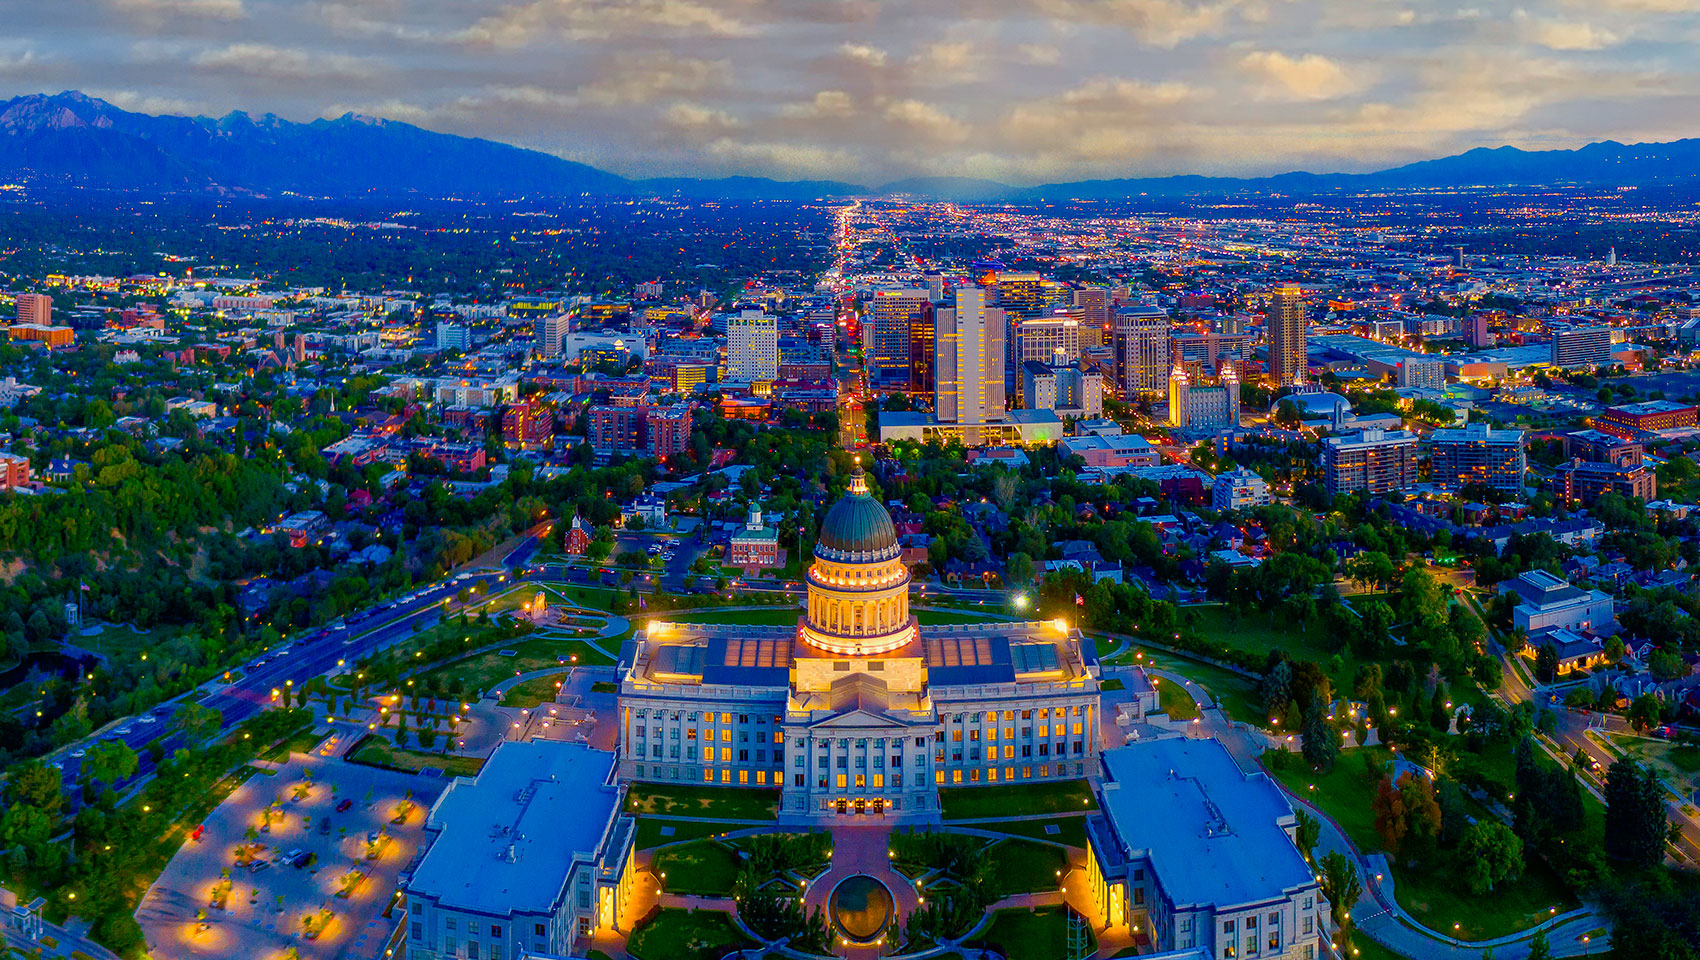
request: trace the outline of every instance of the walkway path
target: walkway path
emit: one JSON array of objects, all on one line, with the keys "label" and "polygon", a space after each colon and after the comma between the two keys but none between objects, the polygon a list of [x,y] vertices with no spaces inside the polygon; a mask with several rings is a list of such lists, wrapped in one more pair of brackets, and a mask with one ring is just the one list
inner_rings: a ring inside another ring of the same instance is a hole
[{"label": "walkway path", "polygon": [[[833,840],[833,856],[828,870],[810,884],[805,893],[805,910],[810,913],[818,906],[825,910],[830,893],[843,880],[854,875],[869,875],[882,882],[891,893],[894,901],[894,915],[889,930],[900,932],[908,915],[919,906],[919,897],[910,881],[890,866],[890,843],[891,827],[883,825],[836,825],[831,828]],[[843,950],[841,954],[851,960],[872,960],[882,953],[876,946]]]}]

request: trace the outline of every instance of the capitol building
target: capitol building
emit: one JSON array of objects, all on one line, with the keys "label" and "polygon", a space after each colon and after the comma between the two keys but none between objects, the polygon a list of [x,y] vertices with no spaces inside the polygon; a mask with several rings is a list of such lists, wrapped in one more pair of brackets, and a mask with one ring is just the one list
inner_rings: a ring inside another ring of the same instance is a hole
[{"label": "capitol building", "polygon": [[807,579],[806,609],[793,627],[651,621],[620,666],[618,767],[620,780],[780,789],[785,819],[823,819],[857,815],[917,819],[936,818],[940,789],[1100,775],[1099,667],[1077,630],[1062,621],[920,626],[910,608],[910,581],[890,514],[870,494],[859,465],[846,495],[824,516]]}]

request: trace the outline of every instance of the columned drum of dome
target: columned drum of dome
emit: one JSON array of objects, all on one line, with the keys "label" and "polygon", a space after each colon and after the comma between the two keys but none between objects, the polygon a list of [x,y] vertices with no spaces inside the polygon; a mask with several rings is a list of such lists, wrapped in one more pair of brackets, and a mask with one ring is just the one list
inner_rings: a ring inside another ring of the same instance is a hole
[{"label": "columned drum of dome", "polygon": [[914,640],[917,632],[907,599],[911,577],[900,558],[902,553],[890,515],[869,493],[864,472],[858,464],[852,475],[848,492],[824,517],[814,553],[815,559],[807,574],[807,614],[799,635],[806,644],[827,653],[849,656],[872,656],[898,650]]}]

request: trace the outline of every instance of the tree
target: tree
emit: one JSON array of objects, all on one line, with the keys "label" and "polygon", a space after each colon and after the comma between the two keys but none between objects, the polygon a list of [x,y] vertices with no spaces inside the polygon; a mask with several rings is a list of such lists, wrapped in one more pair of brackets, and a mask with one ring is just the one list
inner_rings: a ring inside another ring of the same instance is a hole
[{"label": "tree", "polygon": [[1315,848],[1320,838],[1320,821],[1301,809],[1296,811],[1295,843],[1307,862],[1312,861]]},{"label": "tree", "polygon": [[1489,893],[1499,884],[1516,880],[1521,874],[1523,867],[1523,842],[1499,819],[1484,819],[1476,823],[1465,835],[1460,851],[1460,861],[1464,866],[1464,880],[1475,894]]},{"label": "tree", "polygon": [[1545,930],[1538,930],[1531,939],[1528,960],[1552,960],[1552,955],[1546,932]]},{"label": "tree", "polygon": [[1669,829],[1662,784],[1652,770],[1625,756],[1614,762],[1607,772],[1605,791],[1607,806],[1604,834],[1605,851],[1609,857],[1643,869],[1655,866],[1662,862]]},{"label": "tree", "polygon": [[1626,714],[1626,720],[1636,731],[1646,731],[1660,722],[1661,704],[1657,696],[1650,691],[1639,695],[1632,701]]},{"label": "tree", "polygon": [[1322,858],[1320,880],[1322,895],[1330,902],[1331,918],[1335,929],[1341,929],[1348,920],[1350,912],[1360,897],[1362,889],[1356,866],[1347,856],[1336,850],[1328,853]]},{"label": "tree", "polygon": [[1375,795],[1372,799],[1373,824],[1385,847],[1391,852],[1397,852],[1401,847],[1408,828],[1403,796],[1390,778],[1384,776],[1378,782]]},{"label": "tree", "polygon": [[1319,771],[1326,772],[1331,768],[1339,750],[1338,734],[1326,715],[1326,706],[1319,691],[1313,690],[1308,708],[1303,719],[1303,734],[1302,753],[1306,761]]},{"label": "tree", "polygon": [[1559,664],[1558,654],[1552,641],[1548,640],[1542,642],[1536,651],[1535,664],[1535,674],[1538,681],[1549,684],[1556,676]]},{"label": "tree", "polygon": [[1653,678],[1661,682],[1667,682],[1689,676],[1689,666],[1678,651],[1662,648],[1651,653],[1648,662],[1648,669]]},{"label": "tree", "polygon": [[114,740],[104,740],[88,748],[84,762],[84,767],[92,779],[110,787],[125,779],[135,775],[139,767],[139,759],[135,751],[122,741]]},{"label": "tree", "polygon": [[1265,713],[1269,718],[1279,718],[1285,713],[1290,702],[1292,673],[1291,668],[1286,660],[1279,660],[1266,671],[1260,683],[1259,690]]},{"label": "tree", "polygon": [[223,723],[222,715],[216,710],[198,703],[185,703],[177,708],[171,722],[192,743],[198,745],[219,731]]}]

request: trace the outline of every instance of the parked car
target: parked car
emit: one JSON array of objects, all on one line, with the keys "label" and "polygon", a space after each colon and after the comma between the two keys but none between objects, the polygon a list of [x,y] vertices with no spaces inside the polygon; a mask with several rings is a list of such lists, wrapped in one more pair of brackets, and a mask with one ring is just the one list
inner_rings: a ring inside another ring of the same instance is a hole
[{"label": "parked car", "polygon": [[351,799],[343,799],[336,807],[336,812],[340,813],[345,812],[351,808],[353,804]]},{"label": "parked car", "polygon": [[256,874],[270,868],[271,865],[269,861],[257,859],[250,862],[247,868],[249,873]]},{"label": "parked car", "polygon": [[297,868],[304,866],[308,858],[308,853],[298,848],[289,851],[284,857],[282,862]]}]

